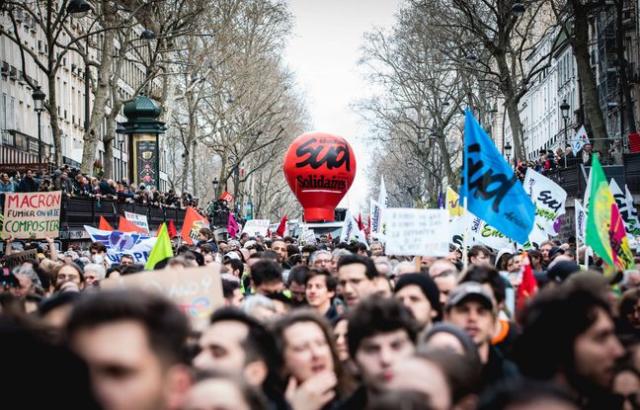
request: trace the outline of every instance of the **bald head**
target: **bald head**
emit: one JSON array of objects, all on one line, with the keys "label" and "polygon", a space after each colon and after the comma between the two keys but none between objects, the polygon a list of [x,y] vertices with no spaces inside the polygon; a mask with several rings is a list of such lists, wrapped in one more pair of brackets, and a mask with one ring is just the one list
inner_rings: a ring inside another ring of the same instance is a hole
[{"label": "bald head", "polygon": [[450,271],[456,273],[457,269],[455,265],[450,261],[446,259],[439,259],[432,263],[432,264],[429,268],[429,274],[432,278],[440,275],[445,272]]}]

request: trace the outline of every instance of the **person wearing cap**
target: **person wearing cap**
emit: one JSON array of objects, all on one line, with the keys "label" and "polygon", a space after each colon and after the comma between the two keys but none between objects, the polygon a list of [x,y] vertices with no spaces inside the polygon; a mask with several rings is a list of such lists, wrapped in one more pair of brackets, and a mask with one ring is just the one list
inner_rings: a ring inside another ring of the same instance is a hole
[{"label": "person wearing cap", "polygon": [[406,307],[410,310],[419,326],[420,332],[428,330],[431,326],[433,321],[439,316],[440,309],[439,294],[438,288],[434,281],[429,276],[418,273],[410,273],[400,277],[395,285],[394,296]]},{"label": "person wearing cap", "polygon": [[502,380],[517,376],[518,372],[514,364],[503,357],[499,350],[490,344],[495,330],[497,311],[493,297],[484,285],[474,282],[463,282],[452,291],[446,303],[444,317],[446,321],[462,328],[475,342],[482,365],[482,379],[485,387]]}]

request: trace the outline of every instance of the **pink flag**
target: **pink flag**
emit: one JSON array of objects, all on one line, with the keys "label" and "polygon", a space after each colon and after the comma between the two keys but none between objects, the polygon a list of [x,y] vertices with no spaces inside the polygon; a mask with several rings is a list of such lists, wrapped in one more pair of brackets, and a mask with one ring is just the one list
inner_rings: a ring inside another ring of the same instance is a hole
[{"label": "pink flag", "polygon": [[230,237],[235,237],[239,231],[241,229],[240,228],[234,217],[233,213],[229,213],[227,228],[227,232],[228,232]]}]

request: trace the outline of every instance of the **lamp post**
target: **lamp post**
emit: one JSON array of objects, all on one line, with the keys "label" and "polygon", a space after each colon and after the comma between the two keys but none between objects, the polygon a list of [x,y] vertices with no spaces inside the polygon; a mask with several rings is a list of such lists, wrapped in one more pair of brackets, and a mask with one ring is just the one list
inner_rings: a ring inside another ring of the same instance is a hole
[{"label": "lamp post", "polygon": [[123,112],[127,119],[116,132],[130,136],[128,153],[130,153],[129,169],[132,176],[131,180],[137,185],[142,184],[149,186],[155,186],[160,191],[160,158],[159,135],[166,131],[165,123],[157,120],[161,113],[161,109],[148,97],[140,95],[124,104]]},{"label": "lamp post", "polygon": [[504,144],[504,149],[506,156],[507,161],[511,166],[510,161],[510,156],[512,148],[510,142],[506,142],[505,146]]},{"label": "lamp post", "polygon": [[46,96],[39,86],[35,88],[35,89],[32,95],[34,102],[34,108],[37,114],[38,141],[38,153],[39,163],[41,167],[42,161],[42,148],[41,125],[41,114],[44,109],[43,104]]},{"label": "lamp post", "polygon": [[[564,100],[560,106],[561,111],[564,122],[564,145],[563,150],[566,150],[567,144],[568,146],[567,131],[567,123],[569,116],[570,105],[567,103],[566,99],[562,99]],[[564,159],[564,165],[566,169],[567,167],[567,161],[566,154],[565,152]]]},{"label": "lamp post", "polygon": [[218,178],[216,177],[215,176],[212,182],[213,190],[214,201],[216,198],[217,200],[217,192],[219,184]]}]

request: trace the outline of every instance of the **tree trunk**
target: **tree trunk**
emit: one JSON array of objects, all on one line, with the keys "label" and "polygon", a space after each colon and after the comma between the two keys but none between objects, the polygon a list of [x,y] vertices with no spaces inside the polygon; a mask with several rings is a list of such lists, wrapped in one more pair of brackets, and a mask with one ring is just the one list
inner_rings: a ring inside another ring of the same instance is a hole
[{"label": "tree trunk", "polygon": [[103,136],[104,154],[103,168],[105,177],[108,178],[114,178],[113,167],[113,140],[115,136],[115,120],[111,119],[111,115],[106,117],[107,121],[106,134]]},{"label": "tree trunk", "polygon": [[524,144],[522,138],[523,132],[523,126],[519,115],[518,102],[516,98],[513,84],[513,80],[504,54],[495,53],[495,56],[500,74],[500,89],[505,99],[505,103],[509,120],[513,143],[514,143],[514,161],[522,160],[526,159],[526,154]]},{"label": "tree trunk", "polygon": [[52,75],[48,75],[49,99],[48,108],[50,116],[50,123],[51,127],[54,151],[54,159],[55,165],[60,166],[63,161],[62,156],[61,137],[62,131],[58,123],[57,100],[55,80],[56,73],[52,71]]},{"label": "tree trunk", "polygon": [[191,157],[192,161],[191,171],[192,187],[192,195],[196,198],[198,194],[197,183],[196,185],[197,165],[197,143],[195,139],[194,139],[192,143],[192,153]]},{"label": "tree trunk", "polygon": [[575,0],[571,2],[574,12],[574,35],[570,37],[570,41],[576,61],[578,75],[582,88],[585,124],[592,142],[594,150],[599,151],[605,158],[608,154],[609,142],[603,114],[598,101],[598,91],[590,61],[589,46],[589,21],[586,6],[581,5],[579,1]]},{"label": "tree trunk", "polygon": [[[106,29],[103,33],[103,41],[100,55],[99,56],[100,63],[97,74],[96,88],[94,91],[94,100],[88,129],[85,132],[83,138],[83,149],[81,171],[86,174],[92,172],[95,159],[97,146],[99,138],[99,129],[106,115],[104,109],[109,97],[110,89],[110,82],[113,67],[112,62],[112,56],[114,45],[115,32],[112,28],[115,22],[115,14],[112,10],[109,1],[102,1],[102,9],[104,16],[103,23]],[[107,143],[105,140],[105,158],[107,149]],[[113,154],[112,149],[109,147],[112,156]]]},{"label": "tree trunk", "polygon": [[447,179],[447,184],[453,186],[457,185],[457,178],[451,166],[451,157],[446,145],[446,136],[443,129],[437,134],[442,137],[437,137],[437,143],[439,147],[442,161]]}]

